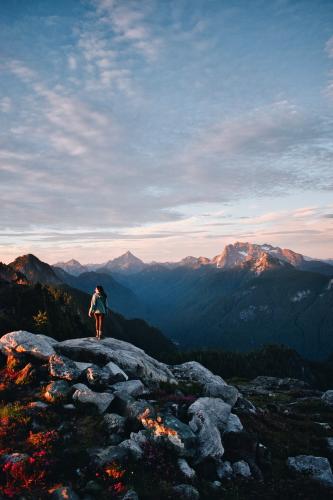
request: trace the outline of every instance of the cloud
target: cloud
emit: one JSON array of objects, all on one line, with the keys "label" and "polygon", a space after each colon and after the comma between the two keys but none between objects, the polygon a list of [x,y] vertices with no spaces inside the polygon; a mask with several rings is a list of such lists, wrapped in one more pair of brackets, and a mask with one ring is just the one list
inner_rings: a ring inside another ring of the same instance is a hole
[{"label": "cloud", "polygon": [[162,40],[152,32],[152,28],[147,19],[150,13],[148,8],[149,4],[145,2],[127,1],[126,3],[118,1],[110,2],[103,0],[94,0],[94,4],[97,9],[97,13],[100,17],[100,23],[109,26],[113,31],[117,37],[115,41],[121,44],[127,44],[132,49],[139,53],[149,62],[155,61],[162,46]]},{"label": "cloud", "polygon": [[11,111],[12,105],[12,100],[7,96],[0,99],[0,111],[4,113],[8,113]]}]

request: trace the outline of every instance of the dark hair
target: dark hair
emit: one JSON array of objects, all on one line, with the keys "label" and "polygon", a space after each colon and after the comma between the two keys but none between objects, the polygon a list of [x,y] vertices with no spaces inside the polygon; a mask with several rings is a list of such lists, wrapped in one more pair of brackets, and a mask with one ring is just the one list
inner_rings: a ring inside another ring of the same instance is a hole
[{"label": "dark hair", "polygon": [[101,295],[106,299],[107,297],[107,295],[104,290],[103,286],[99,285],[97,285],[96,288],[100,294]]}]

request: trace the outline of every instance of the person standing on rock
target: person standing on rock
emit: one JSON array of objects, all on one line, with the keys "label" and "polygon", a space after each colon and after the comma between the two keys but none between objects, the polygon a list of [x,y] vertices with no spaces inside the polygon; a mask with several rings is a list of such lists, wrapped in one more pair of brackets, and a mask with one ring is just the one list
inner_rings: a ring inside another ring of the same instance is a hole
[{"label": "person standing on rock", "polygon": [[99,341],[102,338],[104,322],[104,319],[108,312],[107,296],[102,286],[98,285],[95,289],[95,291],[92,297],[89,312],[89,317],[95,316],[96,330],[96,337]]}]

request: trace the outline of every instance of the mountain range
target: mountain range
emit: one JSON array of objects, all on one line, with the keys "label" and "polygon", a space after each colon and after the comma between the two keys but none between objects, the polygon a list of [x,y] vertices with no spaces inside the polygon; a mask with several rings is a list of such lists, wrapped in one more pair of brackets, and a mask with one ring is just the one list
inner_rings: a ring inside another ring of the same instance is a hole
[{"label": "mountain range", "polygon": [[207,266],[223,269],[227,269],[238,266],[247,261],[260,258],[264,254],[268,254],[280,260],[291,264],[298,269],[320,272],[329,276],[333,275],[333,259],[322,260],[310,258],[289,249],[283,249],[279,247],[268,244],[261,245],[244,242],[237,242],[233,244],[226,245],[221,253],[212,258],[188,256],[177,262],[156,262],[146,263],[134,255],[129,251],[118,257],[101,264],[92,264],[82,265],[76,260],[72,259],[67,262],[57,262],[53,267],[60,267],[72,275],[77,276],[84,272],[91,271],[96,271],[117,273],[129,275],[137,273],[150,267],[162,266],[171,269],[181,267],[188,267],[194,269]]},{"label": "mountain range", "polygon": [[[183,348],[221,348],[230,350],[247,351],[269,344],[285,344],[295,349],[302,355],[311,359],[323,359],[333,351],[333,266],[325,262],[309,258],[291,250],[267,245],[237,242],[233,245],[227,245],[222,252],[211,259],[204,257],[187,257],[178,262],[160,263],[145,263],[129,252],[104,264],[84,266],[74,260],[65,263],[66,270],[60,266],[52,266],[27,256],[16,259],[10,266],[13,272],[24,274],[34,281],[91,293],[97,284],[101,284],[107,292],[112,309],[130,318],[141,318],[157,327],[169,338]],[[77,274],[83,268],[84,272]]]}]

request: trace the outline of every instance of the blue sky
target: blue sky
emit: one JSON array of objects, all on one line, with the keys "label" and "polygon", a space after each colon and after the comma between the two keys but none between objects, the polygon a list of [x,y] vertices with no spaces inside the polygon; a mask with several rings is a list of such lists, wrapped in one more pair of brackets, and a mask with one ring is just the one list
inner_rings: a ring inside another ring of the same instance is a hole
[{"label": "blue sky", "polygon": [[134,0],[2,0],[0,8],[0,117],[1,123],[0,136],[0,258],[7,262],[19,254],[31,252],[50,262],[75,257],[85,262],[104,261],[129,249],[145,260],[174,260],[189,254],[213,256],[226,244],[237,240],[277,244],[312,256],[333,257],[333,3],[329,1],[310,1]]}]

